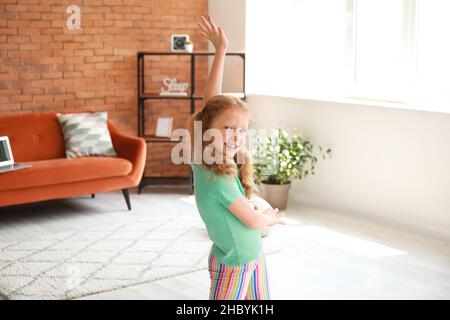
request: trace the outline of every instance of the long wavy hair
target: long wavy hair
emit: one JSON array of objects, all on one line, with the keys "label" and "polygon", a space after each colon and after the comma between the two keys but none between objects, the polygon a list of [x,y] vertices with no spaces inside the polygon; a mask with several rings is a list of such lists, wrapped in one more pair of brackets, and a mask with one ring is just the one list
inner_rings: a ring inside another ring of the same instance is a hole
[{"label": "long wavy hair", "polygon": [[[236,97],[223,95],[216,95],[209,99],[204,106],[202,110],[194,114],[190,119],[189,124],[189,128],[191,135],[191,159],[195,164],[194,159],[199,159],[198,156],[201,156],[201,166],[213,172],[217,175],[228,175],[232,177],[237,175],[242,185],[247,197],[250,198],[255,189],[253,173],[253,168],[249,151],[243,145],[234,158],[234,163],[229,163],[225,162],[221,164],[216,163],[208,164],[203,161],[203,152],[205,148],[210,142],[202,140],[202,145],[201,150],[196,150],[194,146],[195,141],[194,134],[194,123],[201,120],[201,136],[202,138],[206,130],[210,129],[213,122],[217,117],[227,110],[236,108],[246,114],[248,111],[245,103]],[[195,154],[201,152],[201,155]]]}]

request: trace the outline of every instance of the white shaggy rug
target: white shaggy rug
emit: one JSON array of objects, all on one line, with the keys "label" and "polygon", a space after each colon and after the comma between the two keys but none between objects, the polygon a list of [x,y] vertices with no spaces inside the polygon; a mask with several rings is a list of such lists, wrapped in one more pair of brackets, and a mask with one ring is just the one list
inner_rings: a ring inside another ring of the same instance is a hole
[{"label": "white shaggy rug", "polygon": [[[132,218],[122,223],[81,230],[73,230],[22,241],[10,242],[0,242],[0,295],[5,299],[70,299],[138,284],[208,268],[207,259],[211,245],[202,221],[197,215],[185,214],[153,217]],[[267,236],[264,241],[264,249],[266,253],[277,252],[277,248],[270,244]]]}]

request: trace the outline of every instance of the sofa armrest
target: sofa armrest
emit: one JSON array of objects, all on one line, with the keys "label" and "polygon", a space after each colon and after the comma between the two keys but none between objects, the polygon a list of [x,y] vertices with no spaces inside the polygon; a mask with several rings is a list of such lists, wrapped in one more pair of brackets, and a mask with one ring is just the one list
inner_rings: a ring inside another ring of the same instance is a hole
[{"label": "sofa armrest", "polygon": [[138,185],[145,169],[147,148],[145,140],[142,138],[121,133],[117,127],[108,120],[108,126],[113,144],[114,147],[119,157],[124,158],[130,161],[133,166],[132,170],[128,176],[133,180],[134,186]]}]

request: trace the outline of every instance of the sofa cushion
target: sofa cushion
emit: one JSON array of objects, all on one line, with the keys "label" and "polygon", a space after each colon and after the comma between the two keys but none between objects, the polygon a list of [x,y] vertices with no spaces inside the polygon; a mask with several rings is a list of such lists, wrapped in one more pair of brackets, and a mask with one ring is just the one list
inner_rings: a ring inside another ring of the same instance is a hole
[{"label": "sofa cushion", "polygon": [[92,156],[101,156],[118,157],[114,149],[108,129],[107,120],[107,112],[98,112],[96,113],[77,113],[65,114],[57,113],[57,117],[60,123],[62,131],[64,136],[66,152],[66,157],[70,158]]},{"label": "sofa cushion", "polygon": [[65,158],[26,162],[33,166],[22,170],[13,171],[0,174],[0,190],[7,190],[58,184],[70,183],[72,182],[90,180],[127,175],[132,171],[132,166],[131,162],[124,158],[104,157],[81,157],[70,159]]}]

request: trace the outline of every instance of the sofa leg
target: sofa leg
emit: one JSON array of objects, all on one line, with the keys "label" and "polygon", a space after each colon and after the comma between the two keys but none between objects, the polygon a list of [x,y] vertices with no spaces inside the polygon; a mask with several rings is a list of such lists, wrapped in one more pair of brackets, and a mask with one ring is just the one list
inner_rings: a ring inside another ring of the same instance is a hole
[{"label": "sofa leg", "polygon": [[122,192],[124,196],[125,200],[127,204],[128,210],[131,210],[131,208],[129,196],[129,190],[127,189],[122,189]]},{"label": "sofa leg", "polygon": [[91,198],[95,198],[95,194],[93,194],[95,193],[91,194]]}]

